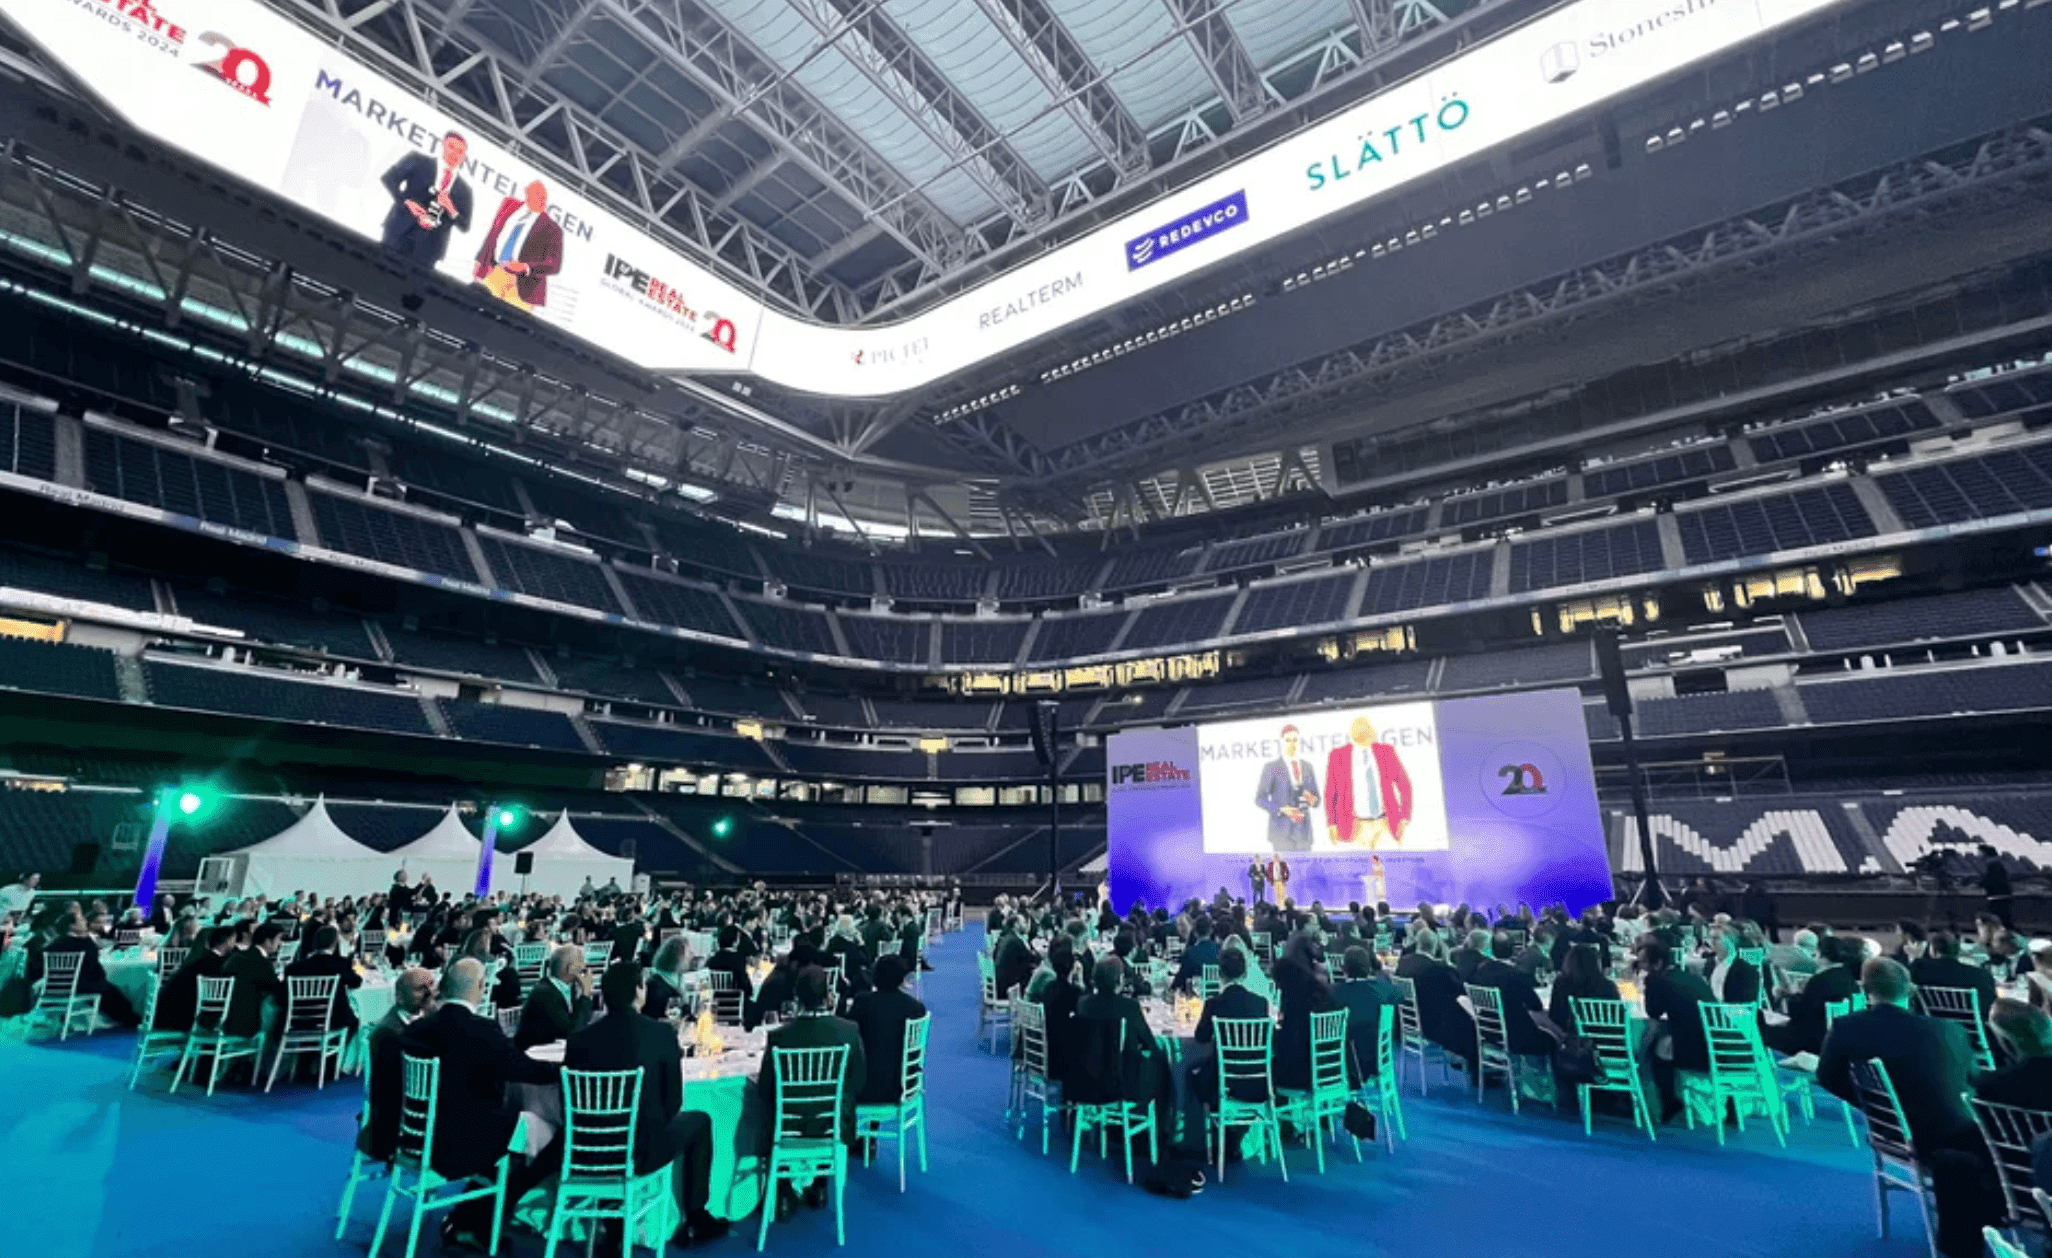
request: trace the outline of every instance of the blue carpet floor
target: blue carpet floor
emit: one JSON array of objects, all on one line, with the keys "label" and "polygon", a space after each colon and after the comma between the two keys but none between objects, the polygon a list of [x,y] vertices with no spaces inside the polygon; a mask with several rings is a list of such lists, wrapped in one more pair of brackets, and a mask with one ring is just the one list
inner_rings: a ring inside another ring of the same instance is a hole
[{"label": "blue carpet floor", "polygon": [[[1374,1149],[1359,1166],[1344,1144],[1328,1150],[1328,1174],[1316,1175],[1308,1148],[1292,1148],[1287,1185],[1272,1166],[1231,1167],[1231,1181],[1184,1202],[1149,1196],[1087,1150],[1078,1175],[1000,1129],[1008,1068],[974,1046],[977,928],[938,944],[925,993],[935,1012],[929,1081],[931,1171],[897,1194],[894,1165],[852,1172],[847,1211],[848,1256],[988,1253],[1013,1258],[1207,1253],[1298,1258],[1317,1253],[1418,1258],[1633,1254],[1786,1258],[1869,1255],[1915,1258],[1927,1250],[1913,1210],[1888,1241],[1876,1240],[1867,1154],[1853,1150],[1834,1107],[1782,1149],[1757,1128],[1720,1150],[1707,1130],[1664,1129],[1654,1146],[1615,1119],[1586,1139],[1578,1123],[1540,1108],[1513,1119],[1499,1090],[1485,1109],[1452,1084],[1404,1098],[1411,1137],[1393,1157]],[[333,1213],[361,1095],[355,1079],[319,1092],[302,1083],[265,1096],[236,1086],[211,1098],[189,1087],[171,1098],[162,1073],[127,1091],[132,1037],[106,1034],[66,1043],[0,1043],[0,1255],[39,1258],[190,1258],[212,1254],[363,1256],[383,1186],[361,1190],[348,1239],[333,1241]],[[832,1215],[807,1211],[770,1229],[770,1253],[832,1253]],[[753,1250],[753,1221],[706,1252],[738,1255]],[[502,1253],[539,1258],[541,1242],[516,1234]]]}]

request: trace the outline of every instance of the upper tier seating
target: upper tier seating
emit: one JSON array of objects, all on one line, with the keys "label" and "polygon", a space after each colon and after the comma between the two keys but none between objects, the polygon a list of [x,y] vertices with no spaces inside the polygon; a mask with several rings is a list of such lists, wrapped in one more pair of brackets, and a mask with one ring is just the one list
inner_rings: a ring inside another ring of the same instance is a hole
[{"label": "upper tier seating", "polygon": [[1195,573],[1203,548],[1186,542],[1165,544],[1124,546],[1114,550],[1112,564],[1104,580],[1106,591],[1118,591],[1171,583]]},{"label": "upper tier seating", "polygon": [[604,571],[596,562],[573,555],[512,542],[481,532],[476,535],[483,556],[501,586],[530,596],[622,615],[624,610],[605,579]]},{"label": "upper tier seating", "polygon": [[2003,587],[1928,598],[1907,599],[1802,613],[1799,621],[1813,651],[1824,651],[1906,644],[1922,641],[1969,638],[2044,629],[2046,624],[2013,587]]},{"label": "upper tier seating", "polygon": [[84,440],[86,487],[96,492],[204,520],[283,539],[297,539],[282,480],[89,425]]},{"label": "upper tier seating", "polygon": [[1741,632],[1710,635],[1675,634],[1644,643],[1625,644],[1622,648],[1623,663],[1628,670],[1678,666],[1676,660],[1686,661],[1695,651],[1707,651],[1739,645],[1742,657],[1784,655],[1793,651],[1786,632],[1781,626],[1770,625],[1752,628]]},{"label": "upper tier seating", "polygon": [[2022,663],[2009,665],[1894,672],[1884,669],[1877,675],[1861,675],[1842,680],[1805,681],[1799,688],[1804,706],[1814,724],[1900,720],[1911,717],[1993,712],[2018,712],[2052,708],[2052,663]]},{"label": "upper tier seating", "polygon": [[807,691],[792,693],[800,707],[817,724],[840,729],[864,731],[870,730],[874,723],[864,699],[857,696]]},{"label": "upper tier seating", "polygon": [[1749,435],[1748,440],[1756,459],[1764,463],[1839,450],[1938,429],[1941,425],[1925,403],[1912,398],[1903,402],[1811,421],[1784,424]]},{"label": "upper tier seating", "polygon": [[0,635],[0,687],[112,701],[120,699],[114,654],[106,649]]},{"label": "upper tier seating", "polygon": [[840,616],[841,626],[850,650],[859,658],[884,660],[924,666],[930,662],[933,622],[925,620],[906,620],[848,614]]},{"label": "upper tier seating", "polygon": [[614,754],[653,763],[671,764],[694,768],[729,768],[761,773],[776,771],[776,766],[756,740],[695,728],[630,723],[593,717],[588,724],[604,746]]},{"label": "upper tier seating", "polygon": [[948,620],[941,624],[942,662],[948,664],[980,664],[1009,665],[1016,659],[1032,622],[1020,620]]},{"label": "upper tier seating", "polygon": [[1640,519],[1629,523],[1550,536],[1541,535],[1516,542],[1511,547],[1510,590],[1517,593],[1658,571],[1663,564],[1657,524],[1651,519]]},{"label": "upper tier seating", "polygon": [[1686,561],[1691,564],[1710,563],[1739,556],[1768,554],[1871,536],[1878,531],[1850,484],[1840,482],[1769,496],[1724,503],[1676,512]]},{"label": "upper tier seating", "polygon": [[1728,445],[1719,444],[1691,448],[1650,458],[1585,470],[1583,477],[1585,495],[1590,498],[1614,496],[1730,471],[1735,468],[1735,459]]},{"label": "upper tier seating", "polygon": [[834,779],[883,780],[925,780],[928,776],[928,758],[925,752],[902,748],[882,748],[792,740],[776,744],[777,752],[796,774]]},{"label": "upper tier seating", "polygon": [[1250,587],[1234,625],[1233,634],[1239,635],[1336,623],[1344,618],[1358,571],[1343,569],[1314,579]]},{"label": "upper tier seating", "polygon": [[1103,654],[1111,650],[1111,645],[1126,617],[1125,611],[1112,612],[1043,619],[1029,654],[1031,661],[1053,661],[1074,659]]},{"label": "upper tier seating", "polygon": [[203,624],[239,630],[255,641],[299,647],[343,657],[374,662],[379,656],[361,617],[337,609],[324,613],[278,606],[241,592],[219,596],[199,589],[180,588],[173,592],[179,613]]},{"label": "upper tier seating", "polygon": [[514,644],[440,638],[388,626],[385,636],[397,664],[534,685],[541,685],[541,676],[535,669],[526,649]]},{"label": "upper tier seating", "polygon": [[842,558],[794,550],[765,548],[765,559],[775,577],[783,581],[789,589],[845,598],[869,599],[879,592],[873,568],[867,561],[850,558]]},{"label": "upper tier seating", "polygon": [[1381,512],[1325,525],[1319,536],[1320,549],[1336,552],[1395,541],[1423,531],[1429,515],[1429,507],[1420,506]]},{"label": "upper tier seating", "polygon": [[824,655],[840,655],[845,654],[835,642],[826,614],[822,611],[792,605],[737,598],[734,603],[764,645],[790,651]]},{"label": "upper tier seating", "polygon": [[282,673],[190,665],[145,656],[143,665],[148,691],[157,705],[234,714],[290,722],[342,726],[423,735],[433,734],[418,696],[395,691],[379,691],[361,687],[293,680]]},{"label": "upper tier seating", "polygon": [[1179,717],[1201,712],[1208,713],[1240,708],[1278,709],[1285,703],[1296,682],[1295,676],[1250,678],[1190,686],[1178,711]]},{"label": "upper tier seating", "polygon": [[1360,606],[1360,616],[1367,617],[1480,600],[1489,595],[1495,557],[1493,547],[1421,560],[1370,567]]},{"label": "upper tier seating", "polygon": [[[1460,526],[1500,517],[1524,515],[1564,505],[1567,501],[1568,483],[1564,477],[1509,487],[1489,492],[1459,495],[1447,498],[1442,511],[1442,522],[1447,525]],[[1602,491],[1591,490],[1592,495]]]},{"label": "upper tier seating", "polygon": [[458,699],[436,699],[454,736],[467,740],[576,752],[588,750],[568,717],[561,712]]},{"label": "upper tier seating", "polygon": [[2001,414],[2052,404],[2052,370],[2029,373],[2018,373],[1975,383],[1948,391],[1947,395],[1968,419],[1981,419]]},{"label": "upper tier seating", "polygon": [[742,640],[744,636],[717,593],[626,568],[616,568],[615,572],[642,619],[652,623],[677,626],[735,640]]},{"label": "upper tier seating", "polygon": [[1099,577],[1110,561],[1108,554],[1096,554],[1080,557],[1050,558],[1041,553],[1005,563],[998,567],[997,596],[1002,601],[1073,598],[1082,593],[1091,592],[1102,587]]},{"label": "upper tier seating", "polygon": [[[1766,876],[1854,872],[1860,868],[1868,853],[1837,798],[1771,796],[1712,799],[1658,799],[1648,808],[1657,864],[1663,875],[1708,874]],[[1623,816],[1619,867],[1629,871],[1643,868],[1638,849],[1636,818]]]},{"label": "upper tier seating", "polygon": [[1426,690],[1433,662],[1427,658],[1383,663],[1372,663],[1330,672],[1315,672],[1307,675],[1297,703],[1303,705],[1348,701],[1374,696],[1420,694]]},{"label": "upper tier seating", "polygon": [[1221,636],[1226,616],[1236,596],[1235,590],[1222,593],[1152,605],[1140,610],[1119,647],[1120,651],[1143,650],[1200,643]]},{"label": "upper tier seating", "polygon": [[55,481],[55,434],[54,417],[50,413],[8,402],[0,402],[0,468],[22,476],[44,481]]},{"label": "upper tier seating", "polygon": [[787,720],[791,718],[791,712],[779,691],[765,686],[755,686],[719,675],[703,674],[680,676],[673,674],[686,691],[695,710],[726,715]]},{"label": "upper tier seating", "polygon": [[1295,556],[1302,552],[1311,535],[1309,530],[1298,530],[1220,544],[1211,551],[1205,566],[1207,572],[1224,572],[1244,568],[1267,566]]},{"label": "upper tier seating", "polygon": [[886,593],[894,599],[916,602],[975,603],[988,581],[988,567],[980,563],[964,563],[936,558],[923,562],[901,562],[885,563],[878,566]]},{"label": "upper tier seating", "polygon": [[74,600],[148,612],[156,611],[155,596],[149,579],[124,571],[101,569],[21,551],[0,549],[0,587],[11,587]]},{"label": "upper tier seating", "polygon": [[655,668],[649,665],[628,666],[609,659],[551,656],[548,662],[563,689],[585,692],[660,706],[680,707],[679,701]]},{"label": "upper tier seating", "polygon": [[992,716],[993,705],[988,701],[898,701],[878,698],[871,702],[880,723],[883,727],[923,731],[980,731],[986,729]]},{"label": "upper tier seating", "polygon": [[1640,700],[1634,704],[1637,731],[1647,737],[1723,731],[1778,728],[1788,723],[1775,696],[1768,690],[1742,690]]},{"label": "upper tier seating", "polygon": [[402,567],[476,583],[480,580],[456,527],[381,507],[369,500],[339,496],[310,487],[308,496],[323,546]]},{"label": "upper tier seating", "polygon": [[2052,444],[2040,444],[1877,474],[1876,481],[1907,527],[1924,528],[2052,508]]},{"label": "upper tier seating", "polygon": [[945,780],[974,782],[1020,780],[1046,780],[1047,773],[1033,750],[1028,748],[1018,748],[949,750],[938,754],[938,776]]}]

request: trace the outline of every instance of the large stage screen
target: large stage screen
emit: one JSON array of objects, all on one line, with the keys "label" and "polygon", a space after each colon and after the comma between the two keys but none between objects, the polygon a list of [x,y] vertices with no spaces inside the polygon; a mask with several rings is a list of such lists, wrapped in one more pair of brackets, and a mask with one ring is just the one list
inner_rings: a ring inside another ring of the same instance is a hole
[{"label": "large stage screen", "polygon": [[1288,896],[1300,904],[1387,900],[1400,911],[1425,902],[1487,904],[1564,900],[1575,911],[1613,894],[1579,692],[1558,690],[1460,700],[1334,705],[1287,716],[1113,734],[1107,753],[1110,891],[1121,912],[1137,898],[1152,906],[1211,896],[1222,886],[1246,896],[1251,863],[1289,862]]}]

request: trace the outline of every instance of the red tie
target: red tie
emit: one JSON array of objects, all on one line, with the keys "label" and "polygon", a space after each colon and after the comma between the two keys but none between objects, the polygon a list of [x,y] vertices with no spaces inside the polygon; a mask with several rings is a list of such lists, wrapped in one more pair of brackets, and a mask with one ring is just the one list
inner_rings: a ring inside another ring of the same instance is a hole
[{"label": "red tie", "polygon": [[454,167],[444,167],[441,179],[438,185],[438,191],[446,191],[452,181],[454,173]]},{"label": "red tie", "polygon": [[1300,784],[1300,772],[1298,762],[1292,760],[1290,763],[1290,768],[1292,783],[1294,785]]}]

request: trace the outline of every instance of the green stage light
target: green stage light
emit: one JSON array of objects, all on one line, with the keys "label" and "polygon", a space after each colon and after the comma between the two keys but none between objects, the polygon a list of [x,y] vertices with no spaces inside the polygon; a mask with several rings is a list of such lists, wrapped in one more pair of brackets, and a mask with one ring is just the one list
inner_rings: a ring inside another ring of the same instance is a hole
[{"label": "green stage light", "polygon": [[512,808],[501,808],[497,815],[497,824],[500,829],[510,829],[517,825],[519,820],[519,812]]},{"label": "green stage light", "polygon": [[185,791],[178,797],[178,807],[181,813],[190,816],[198,812],[205,802],[201,795],[192,791]]},{"label": "green stage light", "polygon": [[713,821],[711,829],[714,837],[721,839],[728,838],[733,829],[734,823],[732,816],[721,815]]}]

